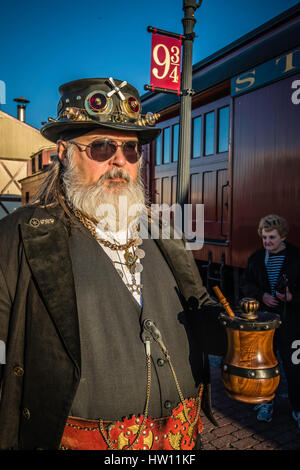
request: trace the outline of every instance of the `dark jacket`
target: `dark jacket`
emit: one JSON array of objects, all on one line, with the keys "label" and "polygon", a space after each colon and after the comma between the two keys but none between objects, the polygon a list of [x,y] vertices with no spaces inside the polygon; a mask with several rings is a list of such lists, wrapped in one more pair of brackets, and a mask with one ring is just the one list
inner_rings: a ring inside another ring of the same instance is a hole
[{"label": "dark jacket", "polygon": [[[243,274],[242,284],[241,286],[244,296],[256,298],[260,302],[262,303],[261,308],[268,309],[262,302],[263,293],[267,293],[271,294],[271,289],[267,274],[265,263],[265,249],[261,248],[254,253],[249,257],[247,266]],[[288,287],[293,296],[292,301],[287,303],[287,311],[290,312],[295,311],[299,312],[300,306],[300,249],[288,243],[286,243],[286,257],[282,267],[280,274],[286,274],[288,279]],[[271,310],[281,313],[283,312],[283,302],[281,302],[279,308]]]},{"label": "dark jacket", "polygon": [[[1,371],[0,432],[0,449],[56,449],[59,445],[80,378],[81,368],[79,329],[74,282],[68,244],[68,225],[63,211],[58,207],[39,208],[26,207],[19,210],[0,221],[0,339],[6,343],[6,362]],[[213,420],[210,406],[208,353],[223,348],[223,331],[219,328],[217,318],[221,308],[211,300],[202,282],[191,252],[186,251],[181,240],[157,240],[158,245],[171,269],[189,314],[199,333],[199,361],[202,361],[205,390],[203,408],[208,416]]]}]

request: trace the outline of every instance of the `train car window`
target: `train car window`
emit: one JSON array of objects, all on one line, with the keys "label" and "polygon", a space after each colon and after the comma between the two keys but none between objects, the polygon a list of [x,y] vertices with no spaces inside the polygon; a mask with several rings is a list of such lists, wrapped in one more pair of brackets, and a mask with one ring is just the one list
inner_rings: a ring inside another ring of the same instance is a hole
[{"label": "train car window", "polygon": [[170,136],[170,127],[168,127],[163,130],[163,163],[165,164],[170,163],[171,159],[171,155]]},{"label": "train car window", "polygon": [[213,110],[212,112],[205,114],[205,155],[209,155],[214,154],[214,134],[215,136],[214,129],[215,114]]},{"label": "train car window", "polygon": [[32,174],[36,173],[36,161],[34,156],[32,159]]},{"label": "train car window", "polygon": [[196,158],[201,156],[201,142],[202,122],[202,116],[199,116],[193,119],[192,130],[192,158]]},{"label": "train car window", "polygon": [[162,161],[162,140],[161,133],[158,138],[156,140],[156,165],[161,165]]},{"label": "train car window", "polygon": [[227,107],[220,108],[218,111],[218,151],[219,153],[228,151],[229,137],[229,106],[225,106]]},{"label": "train car window", "polygon": [[179,124],[175,124],[173,127],[173,133],[172,137],[173,141],[172,148],[172,160],[173,162],[177,162],[178,161],[179,143]]}]

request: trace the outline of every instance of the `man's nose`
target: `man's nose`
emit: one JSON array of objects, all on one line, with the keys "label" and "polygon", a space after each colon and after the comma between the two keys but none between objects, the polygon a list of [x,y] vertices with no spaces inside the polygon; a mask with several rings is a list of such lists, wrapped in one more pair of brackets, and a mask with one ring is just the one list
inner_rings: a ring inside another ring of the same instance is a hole
[{"label": "man's nose", "polygon": [[111,162],[114,166],[118,166],[119,167],[124,166],[127,161],[122,149],[122,146],[118,146],[116,151],[114,155],[111,158]]}]

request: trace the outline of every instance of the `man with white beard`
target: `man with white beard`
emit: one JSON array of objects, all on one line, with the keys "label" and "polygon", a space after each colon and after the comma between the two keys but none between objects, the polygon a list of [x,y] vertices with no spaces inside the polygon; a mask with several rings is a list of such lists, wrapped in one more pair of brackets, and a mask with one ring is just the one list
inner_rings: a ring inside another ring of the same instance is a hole
[{"label": "man with white beard", "polygon": [[[66,169],[63,176],[64,191],[69,206],[73,208],[73,212],[85,226],[90,227],[89,221],[94,222],[95,235],[98,240],[103,240],[102,247],[107,254],[112,259],[117,271],[124,280],[136,299],[140,304],[140,275],[138,269],[142,269],[141,263],[136,263],[136,254],[144,255],[143,250],[136,248],[133,253],[133,246],[130,251],[113,250],[110,244],[111,240],[119,245],[125,245],[133,236],[139,216],[147,213],[144,191],[141,176],[141,151],[136,134],[131,132],[126,132],[95,130],[77,139],[77,141],[58,142],[58,154],[59,158]],[[92,143],[92,151],[104,152],[107,147],[111,153],[110,145],[115,144],[115,152],[111,158],[101,161],[90,158],[88,153],[81,150]],[[126,267],[126,252],[134,262],[135,273],[131,273]],[[134,155],[127,158],[128,149]],[[138,277],[139,284],[135,283]]]},{"label": "man with white beard", "polygon": [[203,285],[191,252],[186,252],[183,240],[141,238],[141,225],[156,223],[148,215],[141,175],[142,161],[142,146],[157,138],[160,130],[150,125],[155,123],[155,116],[149,114],[142,117],[138,91],[125,81],[98,78],[74,81],[61,86],[57,120],[53,120],[41,130],[43,135],[57,144],[57,158],[48,172],[32,204],[17,211],[0,222],[0,340],[6,343],[6,363],[1,366],[0,435],[0,449],[155,450],[188,450],[200,448],[202,426],[201,407],[214,422],[210,406],[208,354],[217,346],[222,354],[216,319],[221,307],[211,299]]}]

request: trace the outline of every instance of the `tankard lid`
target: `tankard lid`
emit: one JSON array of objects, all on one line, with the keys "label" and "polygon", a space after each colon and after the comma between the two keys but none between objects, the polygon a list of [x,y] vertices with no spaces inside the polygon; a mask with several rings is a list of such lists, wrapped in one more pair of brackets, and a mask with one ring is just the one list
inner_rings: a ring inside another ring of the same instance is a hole
[{"label": "tankard lid", "polygon": [[271,312],[263,311],[256,311],[256,319],[248,319],[243,316],[244,312],[240,309],[234,310],[235,316],[230,318],[225,312],[220,314],[219,317],[220,322],[226,327],[243,331],[267,331],[272,330],[277,328],[281,325],[281,321],[280,316]]}]

